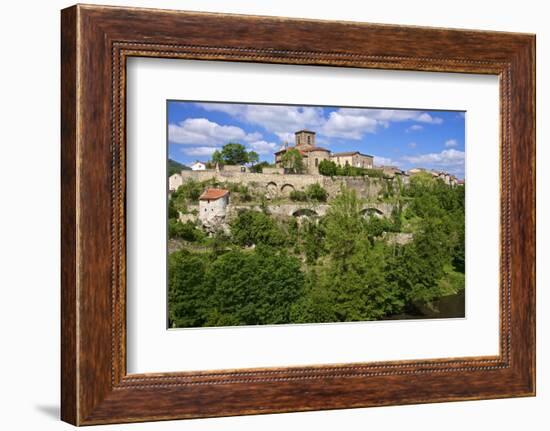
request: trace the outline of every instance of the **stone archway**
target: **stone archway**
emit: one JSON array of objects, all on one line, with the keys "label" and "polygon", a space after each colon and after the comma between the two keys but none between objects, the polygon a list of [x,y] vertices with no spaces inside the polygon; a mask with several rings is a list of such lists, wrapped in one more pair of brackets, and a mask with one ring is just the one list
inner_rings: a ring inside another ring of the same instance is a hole
[{"label": "stone archway", "polygon": [[292,216],[297,217],[317,217],[319,214],[315,211],[311,209],[307,208],[302,208],[295,210],[292,214]]},{"label": "stone archway", "polygon": [[291,184],[284,184],[281,188],[281,193],[286,196],[289,196],[291,192],[295,190],[295,187]]},{"label": "stone archway", "polygon": [[380,210],[380,209],[373,207],[366,207],[368,208],[364,208],[361,212],[362,215],[366,217],[369,217],[373,215],[379,217],[383,217],[384,215],[383,211]]},{"label": "stone archway", "polygon": [[266,186],[266,194],[268,198],[273,198],[277,196],[278,192],[278,187],[276,183],[274,182],[269,182]]}]

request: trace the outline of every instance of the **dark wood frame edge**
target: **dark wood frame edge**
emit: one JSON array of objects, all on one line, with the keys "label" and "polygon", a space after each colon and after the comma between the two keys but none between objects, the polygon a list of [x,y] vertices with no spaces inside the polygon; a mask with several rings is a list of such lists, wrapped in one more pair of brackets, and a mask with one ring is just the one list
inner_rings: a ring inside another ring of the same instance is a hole
[{"label": "dark wood frame edge", "polygon": [[[530,35],[302,20],[79,5],[62,11],[62,151],[62,297],[62,386],[61,419],[77,425],[198,417],[310,410],[535,395],[535,262],[535,213],[534,78],[535,37]],[[278,63],[497,74],[501,77],[502,190],[501,329],[501,354],[497,357],[429,360],[266,369],[125,375],[125,245],[124,241],[125,161],[125,61],[128,56],[141,56]],[[329,41],[321,35],[335,32],[341,36],[338,41]],[[313,28],[321,38],[308,37]],[[269,33],[285,30],[282,38]],[[216,29],[204,33],[204,26]],[[231,36],[225,28],[234,29]]]}]

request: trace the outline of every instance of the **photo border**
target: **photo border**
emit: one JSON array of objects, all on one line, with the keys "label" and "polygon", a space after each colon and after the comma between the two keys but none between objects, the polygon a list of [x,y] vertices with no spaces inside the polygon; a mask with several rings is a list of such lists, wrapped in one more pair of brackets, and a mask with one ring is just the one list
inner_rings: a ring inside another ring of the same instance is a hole
[{"label": "photo border", "polygon": [[[240,105],[279,106],[286,107],[288,106],[301,108],[305,107],[320,108],[328,108],[368,110],[420,111],[462,113],[466,113],[466,110],[460,110],[428,108],[410,108],[342,105],[312,104],[255,102],[229,101],[212,101],[180,99],[166,99],[166,124],[165,129],[166,137],[165,141],[166,165],[166,173],[168,172],[169,160],[169,148],[170,144],[169,135],[169,109],[170,103],[199,103]],[[168,298],[169,284],[169,263],[168,241],[166,244],[166,282],[165,289],[167,298],[166,307],[166,330],[175,330],[210,329],[241,327],[242,328],[249,328],[269,326],[312,325],[318,324],[329,325],[338,324],[361,323],[367,322],[366,320],[354,320],[323,322],[298,322],[266,324],[242,325],[212,326],[201,326],[179,327],[171,328],[169,325],[169,302]],[[429,317],[418,316],[400,319],[383,318],[370,320],[368,322],[382,322],[415,321],[457,319],[467,319],[466,309],[463,316],[457,316],[449,317],[445,316]],[[168,209],[170,197],[169,182],[168,176],[166,174],[166,198],[165,207],[167,216],[166,231],[166,238],[169,239],[168,228]],[[464,130],[466,126],[466,121],[464,118]],[[463,168],[465,171],[466,165],[465,160]],[[464,306],[466,303],[466,295],[464,301]]]},{"label": "photo border", "polygon": [[[535,395],[535,35],[251,16],[78,5],[62,11],[62,74],[61,113],[62,121],[61,180],[62,234],[61,419],[77,425],[360,407]],[[126,59],[130,56],[388,69],[492,74],[500,76],[501,136],[501,177],[500,354],[496,356],[276,368],[127,375],[126,370],[126,260],[125,227],[126,159]]]}]

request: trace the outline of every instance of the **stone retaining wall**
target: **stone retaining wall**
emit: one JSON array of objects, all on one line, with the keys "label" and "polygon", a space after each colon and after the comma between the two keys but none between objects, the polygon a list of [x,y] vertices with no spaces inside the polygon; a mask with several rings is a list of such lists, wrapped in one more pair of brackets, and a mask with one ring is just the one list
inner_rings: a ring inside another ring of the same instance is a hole
[{"label": "stone retaining wall", "polygon": [[191,179],[201,182],[213,179],[222,182],[228,182],[244,184],[250,187],[258,189],[263,189],[269,196],[274,196],[278,194],[287,195],[293,190],[303,190],[308,186],[317,183],[327,190],[329,196],[333,196],[337,195],[343,185],[356,191],[359,197],[365,199],[372,199],[377,197],[383,189],[386,182],[391,182],[394,180],[364,177],[328,177],[320,175],[313,175],[307,174],[303,175],[295,174],[259,173],[206,170],[204,171],[182,171],[181,176],[183,181]]}]

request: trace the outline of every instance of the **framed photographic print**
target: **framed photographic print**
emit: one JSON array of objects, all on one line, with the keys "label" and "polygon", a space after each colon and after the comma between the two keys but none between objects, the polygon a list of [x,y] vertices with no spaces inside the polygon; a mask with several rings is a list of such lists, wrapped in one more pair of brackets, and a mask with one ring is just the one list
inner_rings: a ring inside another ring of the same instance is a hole
[{"label": "framed photographic print", "polygon": [[62,10],[62,420],[81,425],[527,396],[535,395],[535,40],[534,35],[80,5]]}]

